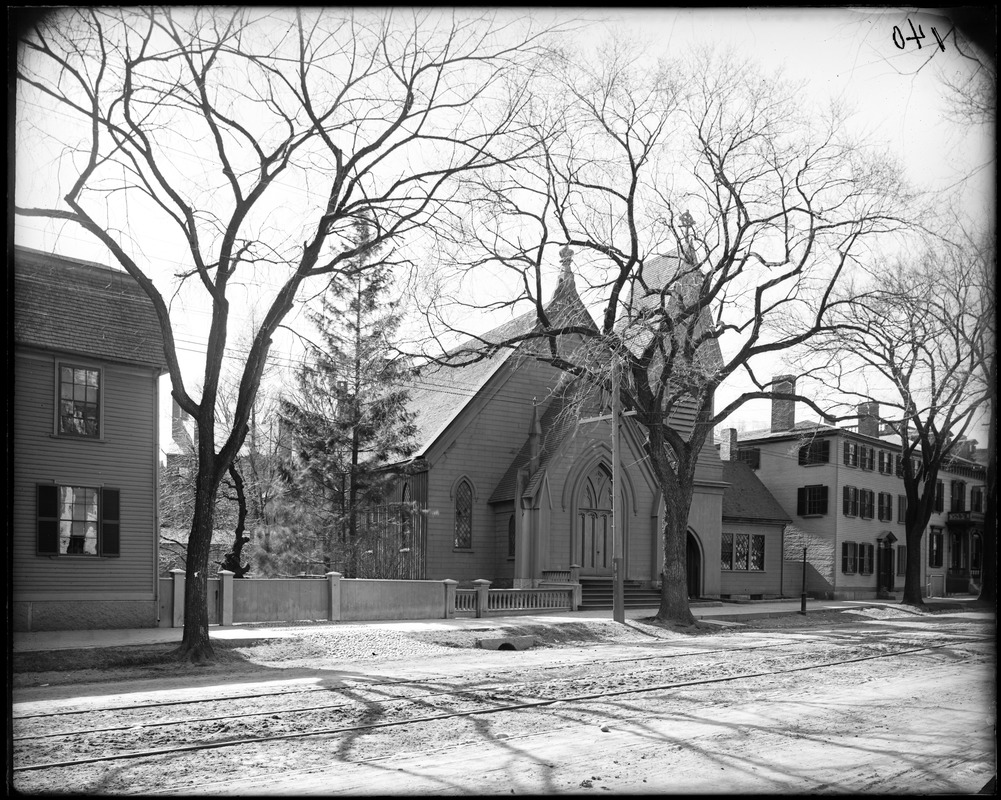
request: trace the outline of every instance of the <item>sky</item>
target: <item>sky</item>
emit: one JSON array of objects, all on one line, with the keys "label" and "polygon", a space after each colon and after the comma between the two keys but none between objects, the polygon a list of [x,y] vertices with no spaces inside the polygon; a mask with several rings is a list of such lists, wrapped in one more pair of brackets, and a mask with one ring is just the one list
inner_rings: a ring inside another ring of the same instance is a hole
[{"label": "sky", "polygon": [[[944,192],[964,180],[963,203],[969,214],[993,221],[995,196],[994,173],[995,132],[981,127],[955,124],[947,115],[945,80],[969,75],[973,62],[957,48],[950,17],[934,11],[903,8],[844,9],[828,8],[773,9],[674,9],[650,10],[577,9],[539,10],[538,15],[554,14],[565,21],[572,15],[578,21],[573,36],[581,43],[596,42],[612,31],[635,37],[651,56],[671,56],[697,43],[729,47],[767,68],[783,67],[789,76],[806,82],[804,102],[830,97],[841,99],[856,111],[852,121],[858,133],[888,146],[898,155],[907,179],[917,185]],[[15,243],[110,264],[110,255],[81,229],[18,217],[15,221]],[[19,205],[43,205],[59,182],[53,177],[61,152],[20,149],[16,153],[16,195]],[[207,313],[187,306],[178,330],[183,371],[195,383],[207,335]],[[736,426],[750,428],[767,426],[768,408],[762,403],[751,403],[731,421]],[[277,347],[276,359],[280,365],[295,360],[297,349],[293,338]],[[157,231],[144,230],[141,221],[128,220],[131,235],[156,241]],[[169,387],[162,387],[164,425],[160,428],[169,432]],[[243,320],[230,341],[249,323],[253,309],[243,308]],[[37,117],[33,122],[44,127],[54,120]],[[20,108],[29,117],[32,109]]]}]

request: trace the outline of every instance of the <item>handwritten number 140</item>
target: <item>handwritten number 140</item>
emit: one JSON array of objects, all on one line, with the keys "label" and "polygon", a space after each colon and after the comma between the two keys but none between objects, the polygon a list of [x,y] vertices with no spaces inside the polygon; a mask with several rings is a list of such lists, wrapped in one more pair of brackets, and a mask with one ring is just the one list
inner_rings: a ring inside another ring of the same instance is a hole
[{"label": "handwritten number 140", "polygon": [[[907,23],[910,27],[912,35],[905,37],[898,26],[893,26],[893,39],[894,43],[898,49],[905,49],[907,41],[914,41],[920,50],[922,46],[921,41],[926,37],[920,24],[916,28],[913,22],[908,18]],[[945,48],[943,41],[935,27],[931,27],[931,31],[940,49],[944,52]]]}]

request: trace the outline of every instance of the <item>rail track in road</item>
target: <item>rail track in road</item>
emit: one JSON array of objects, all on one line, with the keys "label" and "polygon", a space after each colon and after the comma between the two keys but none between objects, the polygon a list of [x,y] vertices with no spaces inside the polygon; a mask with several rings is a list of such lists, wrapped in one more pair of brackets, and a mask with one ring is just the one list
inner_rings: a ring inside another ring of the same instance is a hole
[{"label": "rail track in road", "polygon": [[[505,680],[482,674],[471,680],[445,676],[251,694],[238,699],[262,705],[259,709],[233,713],[234,697],[192,699],[139,706],[121,706],[14,716],[14,772],[21,775],[78,768],[108,762],[164,759],[223,749],[263,747],[271,743],[322,738],[355,737],[378,730],[431,724],[450,719],[471,718],[563,704],[571,705],[717,683],[730,683],[811,670],[820,670],[861,661],[927,653],[962,659],[985,659],[993,656],[994,637],[972,633],[909,630],[904,628],[875,627],[865,632],[815,631],[792,633],[758,645],[700,648],[684,652],[649,652],[630,658],[598,659],[588,662],[504,669]],[[308,704],[319,691],[335,697],[333,702],[310,705],[287,702],[296,698]],[[170,719],[156,718],[167,707],[194,713]],[[60,720],[75,720],[75,727],[52,731]],[[707,675],[706,657],[718,659]],[[114,725],[101,724],[101,716],[116,718]],[[277,700],[284,702],[284,707],[262,707]]]}]

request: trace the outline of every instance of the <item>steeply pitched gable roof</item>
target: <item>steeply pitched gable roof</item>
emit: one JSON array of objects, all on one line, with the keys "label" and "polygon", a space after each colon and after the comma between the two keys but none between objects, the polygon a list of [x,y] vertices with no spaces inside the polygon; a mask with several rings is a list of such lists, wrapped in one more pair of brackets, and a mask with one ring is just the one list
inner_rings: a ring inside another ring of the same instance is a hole
[{"label": "steeply pitched gable roof", "polygon": [[85,357],[154,367],[164,370],[162,334],[151,302],[133,278],[124,272],[89,262],[18,247],[14,257],[14,340],[16,344],[81,355]]},{"label": "steeply pitched gable roof", "polygon": [[[409,389],[408,409],[415,414],[415,423],[418,429],[415,457],[423,456],[466,406],[471,402],[487,383],[522,347],[501,347],[479,360],[456,367],[440,364],[426,365]],[[572,274],[566,267],[561,275],[551,300],[544,306],[552,327],[595,325],[576,291]],[[498,344],[530,333],[540,327],[536,313],[533,309],[503,324],[480,336],[470,339],[451,351],[461,364],[463,353],[471,354],[491,343]]]},{"label": "steeply pitched gable roof", "polygon": [[751,468],[745,462],[731,461],[723,461],[722,480],[730,485],[723,492],[722,507],[722,515],[724,519],[737,519],[775,522],[779,523],[791,521],[789,517]]}]

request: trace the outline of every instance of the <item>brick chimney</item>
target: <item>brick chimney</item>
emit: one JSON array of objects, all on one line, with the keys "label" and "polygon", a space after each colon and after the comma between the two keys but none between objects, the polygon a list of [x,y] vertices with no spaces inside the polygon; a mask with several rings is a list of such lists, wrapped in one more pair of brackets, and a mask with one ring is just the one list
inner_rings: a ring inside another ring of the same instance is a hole
[{"label": "brick chimney", "polygon": [[879,438],[879,403],[874,401],[859,404],[857,408],[858,420],[858,433],[867,436],[875,438]]},{"label": "brick chimney", "polygon": [[737,460],[738,442],[738,436],[736,428],[728,428],[722,430],[722,436],[720,446],[720,460],[726,462]]},{"label": "brick chimney", "polygon": [[[795,401],[791,400],[772,398],[771,431],[776,432],[788,431],[793,429],[795,425]],[[793,375],[780,375],[773,378],[771,386],[773,392],[790,393],[795,393],[796,377]]]}]

